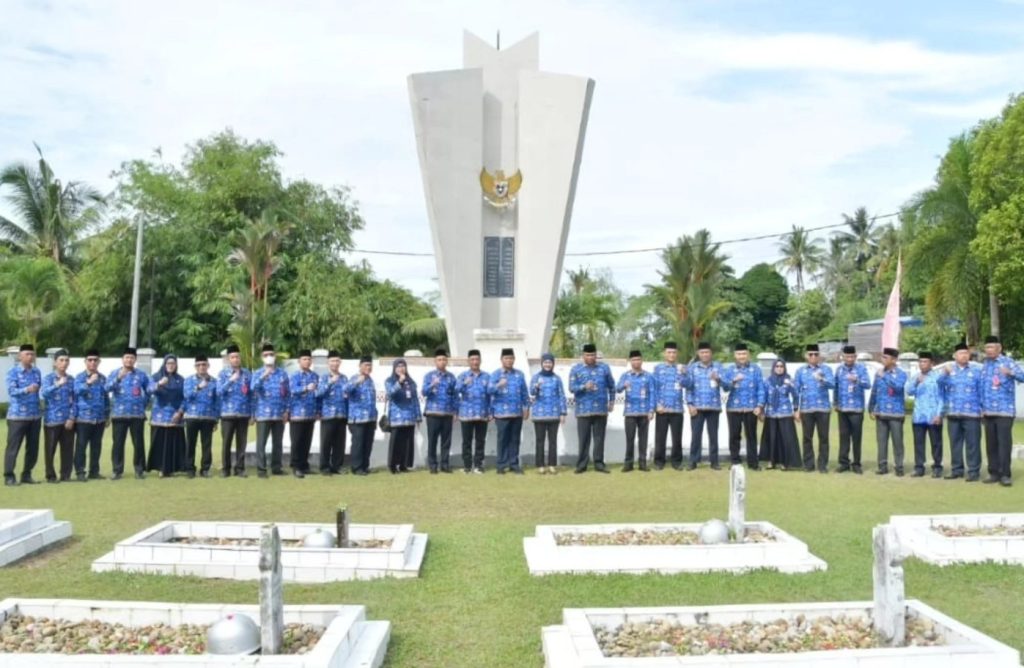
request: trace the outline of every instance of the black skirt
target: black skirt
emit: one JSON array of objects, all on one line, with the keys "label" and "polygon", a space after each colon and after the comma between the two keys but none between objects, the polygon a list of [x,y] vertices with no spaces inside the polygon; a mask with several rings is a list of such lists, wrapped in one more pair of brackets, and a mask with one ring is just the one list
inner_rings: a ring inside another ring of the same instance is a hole
[{"label": "black skirt", "polygon": [[770,466],[796,469],[801,467],[802,463],[795,423],[793,417],[786,417],[772,418],[765,418],[761,439],[759,458],[762,462],[768,462]]},{"label": "black skirt", "polygon": [[152,425],[151,430],[151,446],[148,457],[147,470],[156,471],[168,475],[186,470],[185,457],[186,452],[184,431],[183,427],[171,427]]}]

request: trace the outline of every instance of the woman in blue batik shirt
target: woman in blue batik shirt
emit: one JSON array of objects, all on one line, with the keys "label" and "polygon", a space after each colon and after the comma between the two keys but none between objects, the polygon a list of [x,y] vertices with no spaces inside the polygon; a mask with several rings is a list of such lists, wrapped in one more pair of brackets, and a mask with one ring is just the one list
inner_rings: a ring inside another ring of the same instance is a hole
[{"label": "woman in blue batik shirt", "polygon": [[416,426],[422,420],[416,382],[409,376],[405,360],[400,358],[393,361],[393,373],[385,382],[385,390],[388,401],[388,416],[391,428],[389,447],[388,465],[392,474],[408,471],[411,467],[411,452],[413,448]]},{"label": "woman in blue batik shirt", "polygon": [[165,355],[161,368],[153,375],[151,384],[154,402],[151,414],[151,447],[147,464],[147,470],[159,472],[161,478],[170,476],[176,472],[185,470],[185,443],[183,417],[184,413],[184,379],[178,372],[178,361],[176,355]]},{"label": "woman in blue batik shirt", "polygon": [[773,364],[771,372],[762,386],[764,405],[762,416],[765,425],[762,431],[759,458],[761,462],[767,462],[770,469],[781,468],[785,470],[798,469],[802,466],[794,416],[793,401],[795,394],[792,380],[787,371],[786,363],[778,358]]},{"label": "woman in blue batik shirt", "polygon": [[[534,425],[536,440],[535,462],[539,473],[557,473],[557,437],[559,425],[564,423],[567,410],[567,402],[562,380],[554,371],[555,357],[550,353],[542,354],[541,371],[534,375],[530,383],[529,392],[532,400],[531,415]],[[547,441],[547,455],[545,458],[545,441]]]}]

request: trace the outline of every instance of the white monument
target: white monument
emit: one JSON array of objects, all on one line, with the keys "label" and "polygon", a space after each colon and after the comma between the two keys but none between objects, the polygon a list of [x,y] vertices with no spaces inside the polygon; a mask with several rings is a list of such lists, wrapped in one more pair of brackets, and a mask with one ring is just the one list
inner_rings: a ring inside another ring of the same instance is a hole
[{"label": "white monument", "polygon": [[513,347],[522,363],[526,356],[537,357],[547,349],[594,82],[587,78],[539,71],[539,39],[536,32],[505,50],[496,48],[465,31],[463,69],[409,75],[409,89],[419,156],[450,345],[454,355],[462,355],[475,346],[493,361],[500,347]]}]

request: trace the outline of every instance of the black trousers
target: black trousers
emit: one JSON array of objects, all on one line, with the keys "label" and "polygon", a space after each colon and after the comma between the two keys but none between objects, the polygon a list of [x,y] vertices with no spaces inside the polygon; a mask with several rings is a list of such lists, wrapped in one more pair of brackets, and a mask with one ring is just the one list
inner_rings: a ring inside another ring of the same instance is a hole
[{"label": "black trousers", "polygon": [[350,465],[352,473],[367,473],[369,469],[376,427],[376,422],[362,422],[358,423],[350,423],[349,427],[352,438],[352,444],[350,456]]},{"label": "black trousers", "polygon": [[74,452],[74,443],[75,435],[74,428],[67,429],[63,423],[56,425],[48,425],[44,427],[44,457],[46,480],[58,479],[58,475],[54,467],[54,461],[58,448],[60,452],[60,463],[59,480],[69,480],[72,470],[72,463]]},{"label": "black trousers", "polygon": [[[863,412],[849,412],[839,411],[838,415],[839,435],[839,465],[841,469],[853,468],[861,469],[863,426],[864,416]],[[850,458],[851,446],[853,457],[852,462]]]},{"label": "black trousers", "polygon": [[[550,466],[551,467],[557,466],[557,438],[560,420],[538,420],[533,422],[536,439],[535,464],[538,467]],[[545,443],[547,455],[545,455]]]},{"label": "black trousers", "polygon": [[635,448],[636,446],[639,457],[639,464],[645,467],[647,458],[648,435],[650,420],[648,415],[626,415],[625,420],[625,428],[626,448],[623,464],[628,467],[633,465]]},{"label": "black trousers", "polygon": [[137,475],[143,473],[146,466],[145,445],[145,419],[140,417],[133,418],[113,418],[112,423],[112,464],[114,474],[123,474],[125,462],[125,442],[130,433],[133,449],[133,466]]},{"label": "black trousers", "polygon": [[460,421],[462,438],[462,456],[464,469],[468,471],[472,468],[482,469],[485,455],[485,445],[488,422],[484,420]]},{"label": "black trousers", "polygon": [[[449,415],[426,415],[427,429],[427,457],[430,470],[437,470],[439,466],[444,470],[450,470],[450,454],[453,424],[453,417]],[[440,443],[440,459],[438,459],[438,447]]]},{"label": "black trousers", "polygon": [[[222,447],[222,473],[229,476],[232,470],[237,474],[245,471],[245,453],[247,442],[247,436],[250,418],[230,416],[221,419]],[[232,458],[232,444],[234,440],[235,456]]]},{"label": "black trousers", "polygon": [[720,410],[699,410],[691,419],[691,444],[689,456],[689,460],[692,465],[696,465],[701,461],[702,453],[702,437],[706,425],[709,441],[709,460],[712,466],[717,466],[719,462],[718,434],[720,415]]},{"label": "black trousers", "polygon": [[951,450],[951,474],[955,476],[962,476],[965,472],[965,446],[966,444],[967,475],[974,478],[980,474],[981,460],[980,444],[981,432],[981,419],[976,417],[968,417],[952,416],[947,418]]},{"label": "black trousers", "polygon": [[988,471],[990,476],[1001,478],[1011,478],[1012,426],[1014,418],[1001,416],[985,416],[983,420],[985,433],[986,457],[988,464]]},{"label": "black trousers", "polygon": [[212,465],[212,437],[216,422],[212,420],[185,419],[186,452],[185,471],[195,473],[195,457],[197,441],[201,444],[201,472],[209,472]]},{"label": "black trousers", "polygon": [[815,468],[815,457],[813,443],[814,432],[817,431],[819,450],[817,460],[817,467],[819,471],[828,469],[830,443],[829,445],[830,413],[824,412],[801,412],[803,468],[812,472]]},{"label": "black trousers", "polygon": [[39,438],[41,423],[41,418],[31,420],[7,420],[8,431],[4,462],[4,473],[5,479],[15,480],[15,468],[17,457],[24,440],[26,450],[23,465],[21,479],[26,480],[31,478],[31,472],[38,460]]},{"label": "black trousers", "polygon": [[759,467],[757,452],[757,416],[752,412],[745,412],[734,411],[726,413],[729,429],[729,442],[730,460],[732,464],[738,464],[742,462],[740,455],[741,436],[745,437],[747,466],[754,469]]},{"label": "black trousers", "polygon": [[655,419],[654,456],[654,464],[659,467],[663,467],[666,462],[666,452],[667,438],[670,431],[672,437],[671,460],[672,465],[677,468],[681,467],[683,459],[682,450],[683,413],[657,413]]},{"label": "black trousers", "polygon": [[266,444],[269,436],[271,442],[271,453],[270,468],[273,473],[280,473],[283,469],[283,446],[284,422],[280,420],[257,421],[256,438],[257,467],[259,472],[266,473],[268,469],[266,449]]},{"label": "black trousers", "polygon": [[389,469],[393,472],[397,470],[407,470],[409,467],[408,463],[409,459],[408,452],[413,446],[416,426],[410,425],[406,426],[396,426],[391,429],[389,442],[388,463]]},{"label": "black trousers", "polygon": [[[76,441],[74,462],[76,474],[80,475],[87,474],[91,478],[97,478],[99,474],[103,435],[105,430],[105,423],[94,423],[76,422]],[[89,453],[88,460],[88,470],[86,470],[86,452],[87,448]]]},{"label": "black trousers", "polygon": [[604,444],[607,422],[607,415],[577,416],[577,425],[579,448],[579,453],[576,466],[576,470],[586,470],[590,462],[590,451],[591,442],[593,438],[593,458],[595,469],[604,469]]},{"label": "black trousers", "polygon": [[926,438],[930,439],[933,464],[932,468],[934,472],[942,473],[943,467],[943,434],[941,425],[912,423],[914,446],[914,466],[915,472],[923,473],[927,462],[926,449]]},{"label": "black trousers", "polygon": [[291,444],[290,465],[293,471],[299,471],[303,473],[308,473],[310,469],[308,460],[312,442],[312,438],[316,420],[290,420],[289,427]]},{"label": "black trousers", "polygon": [[340,473],[344,464],[347,435],[346,429],[347,419],[343,418],[329,418],[321,420],[320,427],[320,473]]},{"label": "black trousers", "polygon": [[904,470],[904,442],[903,437],[904,417],[881,417],[876,418],[876,433],[878,452],[878,464],[879,470],[888,470],[888,444],[891,439],[893,449],[894,466],[897,472]]}]

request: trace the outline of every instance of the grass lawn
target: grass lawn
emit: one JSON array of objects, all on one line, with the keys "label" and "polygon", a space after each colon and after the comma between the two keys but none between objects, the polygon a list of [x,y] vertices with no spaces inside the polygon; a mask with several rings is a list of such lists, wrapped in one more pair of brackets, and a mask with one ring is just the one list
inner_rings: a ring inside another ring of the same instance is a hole
[{"label": "grass lawn", "polygon": [[[804,576],[763,572],[748,575],[608,576],[528,576],[521,541],[537,524],[552,523],[701,521],[727,515],[727,471],[663,472],[599,475],[519,476],[431,476],[421,471],[398,477],[377,473],[368,477],[240,479],[134,479],[0,488],[0,508],[53,508],[58,519],[72,521],[75,536],[64,545],[0,571],[0,596],[256,603],[257,583],[90,572],[91,561],[112,549],[113,543],[164,519],[332,522],[335,504],[348,502],[355,523],[413,523],[430,538],[421,579],[286,586],[286,603],[346,603],[367,605],[369,618],[391,620],[393,632],[386,665],[394,668],[433,666],[541,666],[540,628],[560,622],[562,607],[692,605],[786,601],[867,600],[871,598],[871,529],[893,514],[1024,511],[1024,467],[1017,463],[1017,485],[1010,489],[953,481],[874,476],[867,461],[865,476],[769,472],[748,475],[748,519],[770,521],[799,538],[829,564],[827,571]],[[910,559],[906,571],[907,598],[917,598],[1024,652],[1024,568],[990,565],[937,568]],[[869,421],[866,454],[876,450]],[[109,470],[109,436],[104,447],[104,474]],[[1024,428],[1015,425],[1017,443],[1024,439]],[[43,478],[41,457],[35,478]]]}]

